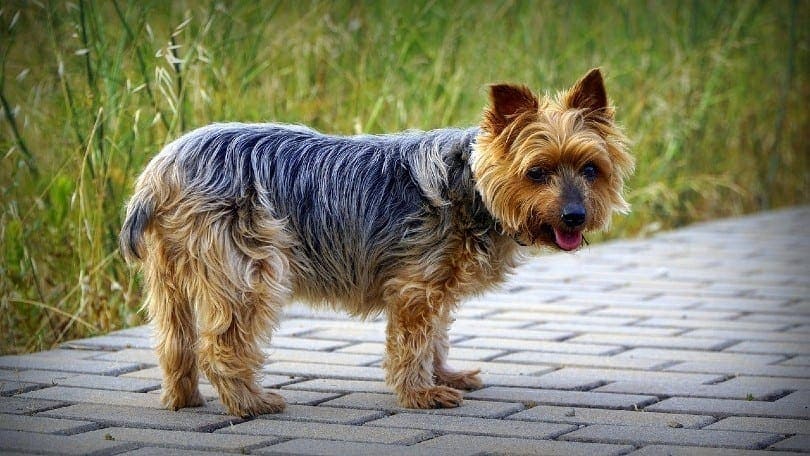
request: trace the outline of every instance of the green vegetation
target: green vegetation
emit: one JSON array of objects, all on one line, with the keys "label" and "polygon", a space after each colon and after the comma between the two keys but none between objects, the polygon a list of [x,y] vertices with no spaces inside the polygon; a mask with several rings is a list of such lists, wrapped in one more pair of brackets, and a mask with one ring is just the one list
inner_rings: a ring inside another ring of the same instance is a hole
[{"label": "green vegetation", "polygon": [[0,10],[0,150],[4,151],[0,163],[0,353],[42,349],[68,339],[141,323],[139,283],[115,250],[122,209],[136,175],[150,157],[181,132],[218,120],[299,122],[333,133],[379,132],[475,124],[486,101],[487,82],[518,81],[540,91],[564,89],[591,67],[602,66],[620,119],[632,139],[639,164],[628,195],[635,212],[616,221],[610,236],[641,235],[699,220],[810,201],[808,174],[810,2],[791,1],[448,2],[200,2],[46,0],[4,3]]}]

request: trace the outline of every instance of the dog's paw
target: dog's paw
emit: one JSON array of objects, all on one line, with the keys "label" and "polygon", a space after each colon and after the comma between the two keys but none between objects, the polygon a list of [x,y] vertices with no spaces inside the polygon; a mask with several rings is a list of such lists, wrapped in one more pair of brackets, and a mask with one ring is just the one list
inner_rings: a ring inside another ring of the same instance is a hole
[{"label": "dog's paw", "polygon": [[479,375],[480,369],[472,371],[437,370],[435,374],[436,383],[440,385],[445,385],[455,389],[466,390],[475,390],[483,387],[482,381]]},{"label": "dog's paw", "polygon": [[161,402],[167,409],[176,411],[183,408],[192,407],[197,407],[205,405],[206,402],[198,390],[187,392],[182,394],[178,392],[171,392],[164,389],[161,395]]},{"label": "dog's paw", "polygon": [[461,391],[447,386],[440,385],[423,389],[407,391],[398,395],[400,405],[406,408],[422,409],[439,408],[451,408],[458,407],[463,401],[463,395]]},{"label": "dog's paw", "polygon": [[285,401],[280,395],[270,392],[263,392],[263,393],[245,398],[234,404],[227,404],[226,407],[230,414],[244,418],[248,417],[252,417],[264,414],[273,414],[283,412],[286,407]]}]

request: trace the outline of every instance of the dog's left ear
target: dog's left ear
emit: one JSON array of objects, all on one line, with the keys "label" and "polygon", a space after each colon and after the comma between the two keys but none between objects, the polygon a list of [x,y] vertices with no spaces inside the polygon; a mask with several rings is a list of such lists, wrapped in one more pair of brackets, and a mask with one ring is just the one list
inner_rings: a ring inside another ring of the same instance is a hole
[{"label": "dog's left ear", "polygon": [[565,97],[565,104],[568,108],[579,109],[583,110],[586,118],[597,121],[609,121],[613,119],[613,110],[608,105],[608,101],[603,79],[601,72],[599,68],[594,68],[578,81],[568,92]]},{"label": "dog's left ear", "polygon": [[513,121],[522,114],[528,112],[537,112],[539,103],[537,97],[525,86],[506,84],[496,84],[490,86],[490,105],[485,112],[485,128],[495,135],[499,134]]}]

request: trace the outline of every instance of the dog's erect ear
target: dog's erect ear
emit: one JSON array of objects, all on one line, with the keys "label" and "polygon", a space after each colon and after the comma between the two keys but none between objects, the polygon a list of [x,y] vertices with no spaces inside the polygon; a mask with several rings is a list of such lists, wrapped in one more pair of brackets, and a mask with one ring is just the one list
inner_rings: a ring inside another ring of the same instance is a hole
[{"label": "dog's erect ear", "polygon": [[603,120],[610,120],[613,116],[613,111],[609,107],[603,79],[600,69],[596,68],[591,70],[570,89],[565,97],[565,104],[567,108],[582,109],[587,117],[596,121]]},{"label": "dog's erect ear", "polygon": [[497,135],[502,131],[516,118],[521,114],[527,112],[537,112],[538,108],[538,99],[527,87],[507,84],[490,85],[490,105],[485,114],[485,128],[492,134]]}]

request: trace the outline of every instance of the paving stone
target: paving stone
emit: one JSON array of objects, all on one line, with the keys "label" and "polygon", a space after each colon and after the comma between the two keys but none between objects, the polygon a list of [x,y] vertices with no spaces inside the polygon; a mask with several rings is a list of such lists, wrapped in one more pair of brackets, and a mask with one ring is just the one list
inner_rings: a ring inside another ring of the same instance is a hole
[{"label": "paving stone", "polygon": [[594,369],[574,367],[566,367],[539,377],[549,382],[561,382],[587,379],[592,381],[611,382],[644,382],[656,384],[697,386],[701,384],[718,382],[725,379],[724,375],[710,374],[702,374],[680,373],[618,369]]},{"label": "paving stone", "polygon": [[564,440],[608,443],[653,444],[691,445],[700,446],[757,449],[778,441],[782,437],[776,434],[749,432],[719,431],[664,427],[615,425],[590,425],[559,437]]},{"label": "paving stone", "polygon": [[111,440],[118,442],[130,442],[163,447],[208,450],[232,451],[238,452],[277,443],[281,439],[267,436],[255,436],[231,434],[218,434],[203,432],[177,431],[173,430],[135,428],[120,427],[109,427],[84,434],[88,439]]},{"label": "paving stone", "polygon": [[52,371],[34,370],[10,370],[0,369],[0,382],[5,381],[33,383],[52,386],[57,385],[64,380],[81,375],[81,374]]},{"label": "paving stone", "polygon": [[304,363],[280,361],[271,363],[264,366],[263,371],[267,373],[317,378],[332,378],[356,380],[384,380],[384,373],[382,369],[378,367],[348,366],[343,365],[325,364]]},{"label": "paving stone", "polygon": [[432,432],[412,429],[394,429],[366,426],[357,426],[323,423],[299,422],[258,419],[218,429],[215,433],[223,433],[257,435],[265,435],[288,438],[309,438],[363,442],[397,444],[409,444],[421,441],[433,436]]},{"label": "paving stone", "polygon": [[576,429],[576,426],[563,424],[532,422],[508,421],[493,419],[457,416],[445,416],[425,414],[401,413],[366,423],[367,426],[378,426],[398,428],[410,428],[430,430],[445,433],[455,433],[479,435],[544,439],[551,439],[565,433]]},{"label": "paving stone", "polygon": [[382,355],[372,355],[332,352],[325,352],[306,350],[297,350],[273,348],[266,352],[270,361],[287,361],[309,363],[315,363],[356,366],[363,366],[382,360]]},{"label": "paving stone", "polygon": [[128,451],[122,454],[126,456],[213,456],[221,454],[221,451],[216,451],[194,450],[176,448],[154,447],[149,446],[147,447],[142,447],[132,451]]},{"label": "paving stone", "polygon": [[134,448],[132,444],[104,440],[88,439],[82,435],[72,436],[67,436],[44,434],[29,432],[0,430],[0,450],[5,454],[10,452],[67,455],[101,455],[112,454]]},{"label": "paving stone", "polygon": [[[273,392],[281,395],[287,404],[304,405],[314,405],[340,396],[340,394],[334,393],[325,393],[308,391],[288,390],[266,389],[265,391]],[[222,403],[219,399],[218,393],[209,385],[200,385],[200,393],[209,401],[203,406],[183,409],[182,412],[227,414]],[[157,397],[159,392],[156,391],[154,395]]]},{"label": "paving stone", "polygon": [[201,431],[205,432],[242,421],[239,417],[199,413],[185,413],[166,410],[112,405],[86,404],[77,404],[40,413],[36,415],[49,417],[91,421],[109,426],[130,427],[137,427],[172,430]]},{"label": "paving stone", "polygon": [[[394,456],[417,455],[423,454],[414,450],[413,446],[372,443],[337,441],[333,440],[299,439],[294,439],[279,444],[252,451],[251,454],[268,455],[295,455],[318,456],[343,456],[347,455],[358,456],[371,456],[390,455]],[[442,454],[437,451],[436,455]],[[426,453],[429,456],[433,453]]]},{"label": "paving stone", "polygon": [[499,387],[488,387],[466,394],[469,398],[526,403],[537,404],[571,406],[594,407],[616,409],[633,409],[640,408],[657,401],[657,397],[631,394],[616,394],[591,392],[550,390],[522,388]]},{"label": "paving stone", "polygon": [[714,362],[731,362],[743,364],[768,364],[777,362],[784,358],[782,355],[751,354],[690,350],[668,349],[646,348],[636,348],[614,355],[618,357],[660,359],[674,361],[688,361],[693,362],[697,361]]},{"label": "paving stone", "polygon": [[469,399],[470,393],[466,394],[462,405],[455,408],[417,410],[419,409],[407,409],[399,406],[393,394],[357,393],[351,393],[339,398],[324,402],[323,406],[355,408],[387,411],[401,413],[419,413],[443,415],[469,416],[487,418],[495,418],[507,416],[523,409],[523,405],[516,403],[512,403],[481,401]]},{"label": "paving stone", "polygon": [[156,395],[145,393],[138,393],[122,391],[116,391],[55,386],[26,393],[16,396],[25,398],[36,399],[56,400],[69,402],[120,405],[155,408],[162,408]]},{"label": "paving stone", "polygon": [[736,320],[708,320],[654,317],[647,319],[637,323],[638,326],[647,327],[669,327],[689,329],[707,329],[710,335],[713,330],[726,331],[779,331],[787,325],[780,323],[765,323]]},{"label": "paving stone", "polygon": [[801,399],[788,395],[774,402],[725,399],[672,397],[647,407],[647,411],[686,413],[709,414],[715,416],[724,416],[735,415],[786,418],[810,418],[810,402],[801,402]]},{"label": "paving stone", "polygon": [[692,446],[658,445],[649,445],[631,453],[627,456],[795,456],[795,453],[779,452],[760,450],[749,450],[722,448],[704,448]]},{"label": "paving stone", "polygon": [[[490,362],[459,360],[455,360],[450,363],[451,368],[458,370],[479,370],[484,374],[507,375],[540,375],[555,370],[552,366],[535,365],[512,363],[504,362],[499,359]],[[577,356],[575,355],[566,355],[569,356]]]},{"label": "paving stone", "polygon": [[390,393],[391,389],[382,381],[345,380],[339,379],[313,379],[288,385],[283,388],[285,390],[300,390],[341,393],[360,392],[383,393]]},{"label": "paving stone", "polygon": [[328,351],[343,347],[347,345],[347,342],[338,340],[325,340],[307,337],[291,337],[274,335],[269,346],[275,349],[286,349],[309,350]]},{"label": "paving stone", "polygon": [[16,431],[22,431],[55,434],[74,434],[95,429],[99,426],[95,423],[84,421],[68,420],[52,418],[33,416],[5,414],[0,414],[0,429]]},{"label": "paving stone", "polygon": [[801,366],[810,366],[810,356],[803,356],[795,356],[789,359],[780,362],[780,365]]},{"label": "paving stone", "polygon": [[0,395],[4,396],[8,396],[15,395],[41,388],[41,385],[33,383],[14,381],[16,380],[2,380],[0,383]]},{"label": "paving stone", "polygon": [[672,336],[680,333],[685,330],[681,328],[651,327],[634,325],[626,326],[594,325],[573,323],[566,323],[555,322],[536,325],[531,327],[532,330],[543,330],[566,331],[573,333],[618,334],[641,336]]},{"label": "paving stone", "polygon": [[160,388],[160,381],[134,378],[93,375],[82,374],[75,376],[69,377],[62,380],[56,380],[53,384],[64,386],[98,389],[121,391],[138,392],[145,392]]},{"label": "paving stone", "polygon": [[96,337],[72,341],[62,344],[63,348],[77,349],[82,350],[100,350],[111,351],[132,348],[139,348],[143,349],[154,348],[155,344],[154,339],[150,338],[124,336],[114,335],[110,334]]},{"label": "paving stone", "polygon": [[611,356],[579,355],[521,351],[493,359],[493,361],[502,362],[540,364],[547,364],[557,366],[573,366],[612,368],[641,369],[645,370],[658,368],[671,363],[663,359],[645,358],[635,358]]},{"label": "paving stone", "polygon": [[810,434],[803,434],[794,436],[781,441],[771,446],[773,448],[779,450],[799,451],[806,452],[810,452]]},{"label": "paving stone", "polygon": [[591,424],[622,425],[700,428],[715,421],[713,417],[705,415],[698,415],[648,412],[644,411],[614,410],[591,408],[548,406],[537,406],[530,409],[511,415],[507,419],[514,420],[556,422],[585,425]]},{"label": "paving stone", "polygon": [[767,432],[779,434],[810,434],[810,421],[793,419],[784,419],[753,417],[735,417],[727,417],[704,428],[706,429],[763,432]]},{"label": "paving stone", "polygon": [[129,362],[155,366],[158,365],[157,355],[153,349],[136,349],[125,349],[112,352],[100,352],[91,359],[102,361]]},{"label": "paving stone", "polygon": [[[684,333],[681,337],[693,338],[706,338],[704,337],[732,340],[764,341],[775,342],[792,342],[803,339],[795,334],[787,332],[763,331],[733,329],[695,329]],[[806,342],[810,343],[810,334],[803,338]]]},{"label": "paving stone", "polygon": [[30,414],[46,410],[48,410],[68,405],[64,402],[48,400],[44,400],[16,397],[0,397],[0,413],[19,414]]},{"label": "paving stone", "polygon": [[452,434],[440,436],[420,443],[414,446],[420,449],[432,449],[439,450],[448,456],[471,456],[485,454],[500,454],[533,456],[537,455],[556,456],[605,456],[622,455],[633,449],[633,446],[593,443],[578,443],[547,440],[540,440]]},{"label": "paving stone", "polygon": [[725,349],[724,352],[747,353],[776,354],[783,355],[805,355],[810,354],[810,341],[806,341],[793,343],[787,342],[774,342],[752,341],[744,341],[731,346]]},{"label": "paving stone", "polygon": [[362,424],[383,417],[387,414],[383,411],[327,407],[325,406],[318,406],[296,405],[288,405],[283,413],[260,415],[264,419],[270,419],[286,421],[301,421],[356,425]]},{"label": "paving stone", "polygon": [[517,339],[491,338],[477,337],[454,344],[457,346],[475,348],[479,347],[484,348],[490,348],[506,350],[520,350],[550,352],[578,354],[593,355],[610,355],[623,350],[615,345],[600,345],[577,343],[542,341]]},{"label": "paving stone", "polygon": [[617,326],[628,325],[636,322],[639,318],[629,317],[596,316],[592,315],[564,314],[545,312],[505,311],[494,315],[488,318],[494,319],[513,320],[525,322],[534,322],[538,323],[545,322],[562,322],[582,324],[603,325],[612,325]]},{"label": "paving stone", "polygon": [[646,308],[612,307],[592,313],[596,316],[615,317],[656,317],[673,318],[710,320],[725,320],[734,318],[742,315],[738,312],[708,311],[701,311],[689,309]]},{"label": "paving stone", "polygon": [[139,369],[139,365],[135,363],[123,362],[115,362],[88,360],[72,359],[63,359],[28,356],[13,356],[0,356],[0,368],[21,370],[30,369],[47,370],[54,371],[108,375],[117,375]]},{"label": "paving stone", "polygon": [[754,364],[731,362],[683,362],[663,368],[665,371],[680,372],[713,373],[732,375],[740,375],[767,376],[772,378],[783,377],[810,378],[810,367],[800,366],[789,366],[769,364]]},{"label": "paving stone", "polygon": [[566,341],[572,343],[586,343],[597,344],[618,345],[626,347],[649,347],[706,350],[720,350],[732,344],[725,339],[713,338],[650,336],[632,335],[600,334],[595,334],[591,333],[575,337]]},{"label": "paving stone", "polygon": [[[450,348],[449,356],[450,360],[483,360],[498,356],[507,352],[503,350],[475,348],[467,348],[454,346]],[[377,354],[381,356],[385,353],[385,347],[383,343],[375,343],[368,342],[364,343],[353,344],[344,348],[337,350],[337,352],[342,353]]]}]

